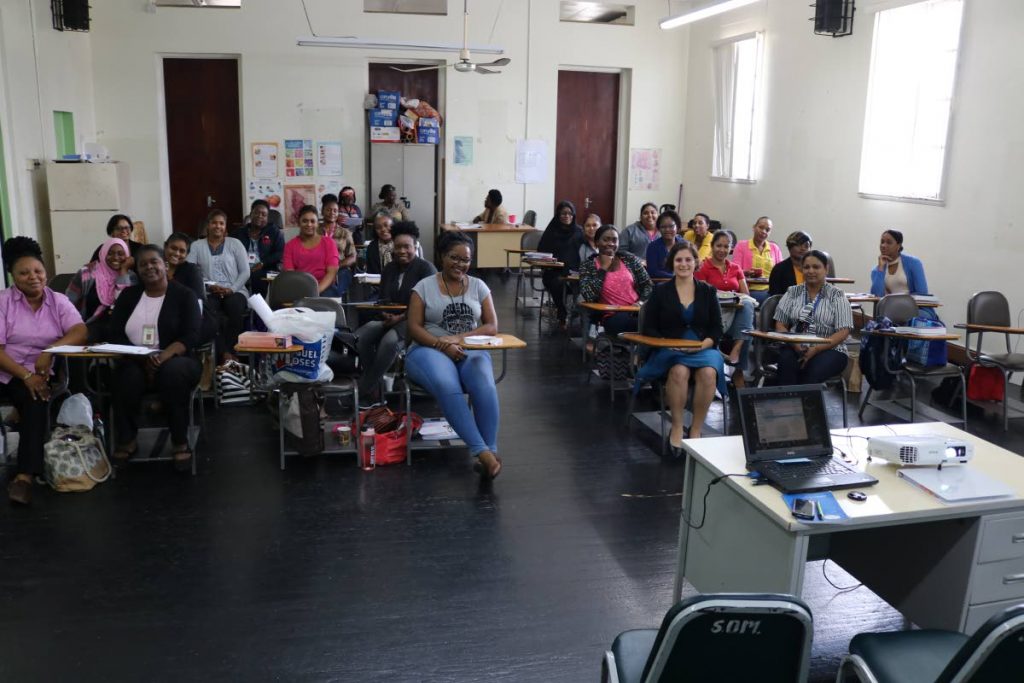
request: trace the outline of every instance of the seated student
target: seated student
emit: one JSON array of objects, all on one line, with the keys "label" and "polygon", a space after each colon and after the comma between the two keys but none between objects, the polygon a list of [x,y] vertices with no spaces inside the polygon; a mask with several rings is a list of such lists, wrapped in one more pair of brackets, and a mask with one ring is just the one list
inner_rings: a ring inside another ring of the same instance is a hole
[{"label": "seated student", "polygon": [[620,248],[633,254],[642,260],[646,259],[646,251],[650,243],[660,237],[657,228],[658,208],[655,204],[648,202],[641,205],[640,220],[629,225],[620,234]]},{"label": "seated student", "polygon": [[248,223],[233,232],[232,236],[241,242],[246,251],[250,270],[248,285],[251,291],[266,296],[270,283],[264,280],[264,274],[268,271],[279,271],[285,242],[282,230],[270,222],[270,210],[269,203],[262,199],[257,199],[252,202]]},{"label": "seated student", "polygon": [[[736,244],[732,260],[741,268],[746,277],[770,277],[773,267],[782,261],[781,250],[778,245],[768,240],[773,227],[772,220],[766,216],[760,216],[753,226],[753,238],[745,241],[740,241]],[[769,284],[749,284],[750,296],[760,303],[769,297]]]},{"label": "seated student", "polygon": [[135,273],[128,268],[129,256],[129,247],[121,238],[110,238],[100,247],[99,259],[81,268],[67,288],[65,293],[71,303],[75,305],[90,331],[90,338],[95,339],[103,338],[104,334],[101,329],[108,319],[115,301],[122,290],[136,283]]},{"label": "seated student", "polygon": [[27,237],[13,237],[3,243],[2,260],[11,277],[11,286],[0,292],[0,394],[14,405],[19,415],[19,438],[16,473],[7,487],[11,503],[27,505],[31,502],[33,478],[43,476],[43,455],[49,407],[51,369],[54,358],[43,350],[58,345],[81,345],[87,342],[88,331],[79,313],[65,295],[53,291],[47,287],[47,276],[39,244]]},{"label": "seated student", "polygon": [[287,242],[284,252],[283,270],[295,270],[310,273],[318,281],[318,291],[321,296],[330,297],[340,296],[336,283],[339,260],[337,246],[334,240],[321,236],[318,231],[318,215],[315,206],[307,205],[299,210],[299,235]]},{"label": "seated student", "polygon": [[248,306],[248,293],[244,284],[249,280],[250,269],[246,249],[239,240],[226,236],[227,218],[226,212],[216,209],[210,213],[207,219],[207,237],[194,242],[187,257],[188,262],[198,265],[207,284],[206,308],[210,309],[219,320],[220,330],[218,349],[221,362],[236,360],[234,348],[243,329]]},{"label": "seated student", "polygon": [[702,261],[710,256],[711,248],[711,240],[710,225],[711,221],[708,215],[704,213],[696,213],[693,218],[690,224],[691,225],[683,236],[685,240],[691,242],[698,251],[699,260]]},{"label": "seated student", "polygon": [[351,186],[346,186],[341,189],[339,196],[339,219],[345,227],[351,231],[357,244],[362,244],[361,231],[363,215],[359,207],[356,203],[356,196],[355,191]]},{"label": "seated student", "polygon": [[138,416],[146,388],[157,390],[168,423],[174,468],[180,472],[191,472],[192,454],[188,440],[189,402],[191,393],[200,379],[201,367],[193,352],[200,335],[200,309],[193,291],[168,279],[162,250],[155,245],[148,245],[139,251],[137,268],[140,284],[127,289],[119,299],[111,322],[109,342],[150,347],[155,352],[145,357],[131,356],[118,360],[114,370],[114,401],[117,441],[111,459],[124,462],[137,452]]},{"label": "seated student", "polygon": [[174,232],[167,239],[164,244],[164,257],[168,279],[184,286],[193,292],[200,303],[201,315],[201,329],[199,343],[205,344],[213,340],[217,335],[219,327],[219,320],[216,314],[207,304],[207,297],[202,272],[196,264],[187,261],[192,242],[191,237],[184,233]]},{"label": "seated student", "polygon": [[399,200],[396,188],[390,184],[386,184],[382,186],[379,195],[380,201],[374,204],[369,211],[369,215],[381,213],[385,213],[391,216],[393,220],[407,221],[412,220],[408,210],[403,201]]},{"label": "seated student", "polygon": [[[442,272],[417,282],[410,297],[407,320],[409,336],[414,343],[407,355],[405,365],[409,378],[434,396],[449,423],[477,459],[474,467],[484,479],[492,479],[500,473],[503,464],[497,454],[499,407],[490,355],[487,351],[465,350],[462,346],[467,335],[493,335],[497,333],[497,319],[490,291],[483,281],[468,274],[471,261],[472,240],[460,232],[446,231],[438,239],[438,250],[442,259]],[[463,393],[471,397],[468,404]]]},{"label": "seated student", "polygon": [[663,378],[671,416],[669,442],[674,454],[679,456],[684,435],[684,415],[689,389],[689,379],[694,377],[695,386],[692,404],[693,419],[688,438],[700,438],[703,424],[717,388],[723,397],[727,396],[722,355],[716,348],[722,333],[721,312],[715,288],[694,278],[698,258],[696,249],[690,242],[684,241],[673,245],[667,257],[673,268],[673,279],[657,285],[647,304],[641,333],[647,336],[700,341],[702,345],[696,350],[663,348],[655,348],[637,372],[638,383]]},{"label": "seated student", "polygon": [[738,370],[733,376],[733,384],[739,388],[745,385],[744,371],[746,367],[746,344],[750,337],[742,331],[752,329],[754,324],[754,300],[750,298],[744,274],[740,266],[728,259],[732,243],[732,236],[726,229],[713,233],[711,257],[704,260],[694,276],[698,280],[706,282],[715,287],[717,291],[732,292],[742,295],[739,300],[740,308],[722,311],[723,327],[727,336],[734,340],[727,362]]},{"label": "seated student", "polygon": [[668,252],[675,243],[682,241],[678,234],[678,230],[682,221],[675,211],[669,210],[660,215],[657,220],[657,226],[661,237],[652,241],[648,245],[645,257],[648,272],[651,277],[664,278],[672,277],[671,265],[666,263]]},{"label": "seated student", "polygon": [[901,231],[889,229],[882,233],[880,243],[880,254],[877,266],[870,272],[871,286],[871,294],[880,297],[890,294],[930,294],[922,262],[918,259],[903,252],[904,235]]},{"label": "seated student", "polygon": [[391,231],[394,221],[388,213],[376,213],[373,218],[374,233],[366,248],[366,273],[381,274],[383,270],[391,260],[394,246]]},{"label": "seated student", "polygon": [[567,310],[565,304],[565,293],[563,276],[579,266],[579,245],[582,240],[582,228],[576,222],[576,210],[571,201],[563,200],[556,205],[555,214],[547,226],[537,247],[537,251],[551,253],[556,259],[564,264],[563,269],[545,268],[542,275],[542,282],[556,308],[559,323],[564,327],[567,319]]},{"label": "seated student", "polygon": [[785,294],[789,288],[803,282],[802,260],[805,254],[811,250],[813,245],[811,236],[803,231],[794,231],[786,238],[786,244],[790,257],[774,265],[769,278],[769,296]]},{"label": "seated student", "polygon": [[[134,226],[131,218],[123,214],[115,214],[108,221],[106,228],[108,237],[120,239],[127,243],[129,252],[128,267],[133,269],[134,265],[134,257],[136,253],[143,245],[130,239]],[[102,244],[96,248],[90,259],[90,263],[99,260],[99,254]]]},{"label": "seated student", "polygon": [[786,344],[779,351],[777,380],[780,385],[816,384],[838,375],[845,369],[847,362],[845,342],[853,328],[853,322],[851,305],[842,291],[826,281],[827,257],[822,251],[810,250],[802,259],[803,283],[789,288],[779,303],[774,316],[777,331],[810,334],[829,339],[827,344]]},{"label": "seated student", "polygon": [[[382,312],[379,319],[368,322],[357,329],[358,351],[362,373],[359,383],[360,401],[369,407],[379,401],[379,383],[384,374],[393,364],[404,345],[407,335],[406,312]],[[408,305],[413,287],[422,279],[434,275],[437,271],[433,264],[417,256],[415,252],[419,231],[414,222],[399,222],[390,229],[394,246],[391,262],[383,269],[380,288],[380,300],[386,303]]]},{"label": "seated student", "polygon": [[484,211],[472,219],[472,223],[489,224],[508,224],[508,213],[502,205],[503,197],[500,191],[496,189],[491,189],[485,198],[484,203]]},{"label": "seated student", "polygon": [[352,267],[356,262],[356,250],[354,240],[351,232],[340,219],[340,208],[338,200],[333,194],[327,193],[321,199],[321,207],[322,221],[320,227],[321,234],[334,240],[339,254],[338,288],[339,296],[347,292],[352,280]]},{"label": "seated student", "polygon": [[[652,289],[652,283],[640,259],[629,252],[619,249],[619,235],[614,226],[606,225],[598,229],[596,239],[600,254],[581,262],[580,267],[580,293],[583,301],[626,306],[638,305],[649,297]],[[605,313],[602,317],[602,323],[608,336],[615,337],[622,332],[638,330],[637,313],[620,311]]]},{"label": "seated student", "polygon": [[589,214],[582,225],[582,235],[583,239],[580,242],[578,253],[580,263],[592,258],[598,254],[598,248],[596,242],[596,235],[597,231],[602,225],[602,219],[596,214]]}]

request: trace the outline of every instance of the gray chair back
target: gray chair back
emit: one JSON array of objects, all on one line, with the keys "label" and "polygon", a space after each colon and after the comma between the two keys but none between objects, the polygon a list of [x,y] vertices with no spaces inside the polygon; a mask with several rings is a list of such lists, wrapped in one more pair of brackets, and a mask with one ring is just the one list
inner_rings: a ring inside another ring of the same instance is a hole
[{"label": "gray chair back", "polygon": [[335,314],[335,327],[338,329],[344,329],[348,326],[344,307],[335,299],[327,297],[304,297],[296,302],[295,306],[308,308],[315,311],[324,312],[329,312]]},{"label": "gray chair back", "polygon": [[523,217],[522,224],[531,226],[536,227],[536,212],[533,210],[527,210]]},{"label": "gray chair back", "polygon": [[65,293],[68,287],[74,278],[75,274],[62,273],[54,276],[48,283],[48,287],[55,292]]},{"label": "gray chair back", "polygon": [[827,268],[826,277],[836,277],[836,271],[835,264],[834,260],[829,252],[822,250],[821,251],[826,255],[827,259]]},{"label": "gray chair back", "polygon": [[319,293],[318,284],[316,280],[311,274],[300,271],[282,271],[270,284],[268,295],[268,305],[275,310],[282,307],[286,304],[292,304],[306,297],[316,297]]},{"label": "gray chair back", "polygon": [[1003,326],[1011,327],[1011,319],[1008,301],[1001,292],[993,291],[983,291],[974,294],[968,302],[967,324]]},{"label": "gray chair back", "polygon": [[970,681],[974,683],[994,683],[1018,679],[1024,667],[1024,605],[1017,605],[993,616],[968,640],[953,658],[939,677],[936,683],[951,683],[955,681]]},{"label": "gray chair back", "polygon": [[524,250],[536,250],[539,245],[542,235],[542,231],[536,230],[522,233],[520,248]]},{"label": "gray chair back", "polygon": [[895,325],[904,324],[919,314],[919,310],[917,305],[912,296],[908,294],[892,294],[882,297],[877,304],[875,314],[876,318],[888,317]]}]

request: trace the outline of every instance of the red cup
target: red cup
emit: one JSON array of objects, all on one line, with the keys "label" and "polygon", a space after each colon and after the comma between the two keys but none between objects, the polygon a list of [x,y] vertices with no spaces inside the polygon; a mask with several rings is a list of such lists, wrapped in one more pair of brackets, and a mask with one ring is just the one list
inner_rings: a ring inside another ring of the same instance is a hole
[{"label": "red cup", "polygon": [[508,215],[508,220],[510,224],[515,225],[517,216],[513,214],[509,214],[511,215]]}]

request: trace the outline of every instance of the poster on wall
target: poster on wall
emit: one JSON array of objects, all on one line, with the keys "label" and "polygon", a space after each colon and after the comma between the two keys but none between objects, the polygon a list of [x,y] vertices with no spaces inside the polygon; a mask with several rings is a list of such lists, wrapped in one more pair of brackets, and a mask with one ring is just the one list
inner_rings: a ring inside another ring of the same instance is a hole
[{"label": "poster on wall", "polygon": [[279,175],[278,170],[278,161],[279,145],[275,142],[253,142],[250,146],[252,169],[252,176],[255,178],[275,178]]},{"label": "poster on wall", "polygon": [[471,136],[454,136],[454,164],[457,166],[472,166],[474,157],[473,140]]},{"label": "poster on wall", "polygon": [[342,160],[342,142],[330,141],[332,142],[318,142],[316,156],[316,175],[321,176],[342,176],[343,163]]},{"label": "poster on wall", "polygon": [[534,184],[547,182],[548,154],[546,141],[537,139],[521,139],[517,141],[515,165],[516,183]]},{"label": "poster on wall", "polygon": [[629,176],[629,190],[644,190],[655,191],[660,190],[660,162],[661,148],[631,148],[630,153]]},{"label": "poster on wall", "polygon": [[299,212],[304,205],[317,205],[316,186],[312,183],[307,184],[290,184],[284,186],[284,204],[283,211],[285,223],[285,227],[299,227]]},{"label": "poster on wall", "polygon": [[322,205],[322,199],[324,195],[331,194],[337,197],[340,195],[342,184],[340,180],[331,180],[321,179],[317,184],[317,195],[318,205]]},{"label": "poster on wall", "polygon": [[254,178],[247,181],[247,204],[244,210],[248,210],[254,200],[261,199],[267,201],[271,208],[280,211],[282,202],[283,188],[282,182],[278,179],[258,179]]},{"label": "poster on wall", "polygon": [[285,139],[285,177],[312,177],[315,173],[314,163],[313,144],[312,139]]}]

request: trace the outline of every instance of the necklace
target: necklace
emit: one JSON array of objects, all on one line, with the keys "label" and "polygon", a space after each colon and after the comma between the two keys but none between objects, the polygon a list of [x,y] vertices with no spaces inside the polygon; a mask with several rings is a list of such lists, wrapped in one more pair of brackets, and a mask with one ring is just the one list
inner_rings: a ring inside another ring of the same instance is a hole
[{"label": "necklace", "polygon": [[[456,302],[454,297],[451,293],[446,279],[442,273],[441,275],[442,283],[444,284],[445,290],[450,300],[452,305],[454,306]],[[460,281],[460,288],[461,292],[460,297],[460,303],[464,303],[464,299],[466,291],[466,285],[465,281]]]}]

